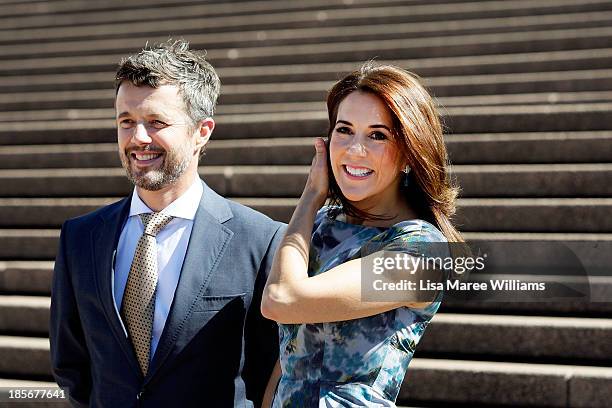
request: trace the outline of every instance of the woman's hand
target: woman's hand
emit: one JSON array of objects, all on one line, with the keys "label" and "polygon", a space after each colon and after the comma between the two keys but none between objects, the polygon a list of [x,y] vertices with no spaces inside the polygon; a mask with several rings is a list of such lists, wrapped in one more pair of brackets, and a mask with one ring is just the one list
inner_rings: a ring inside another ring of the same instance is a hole
[{"label": "woman's hand", "polygon": [[316,152],[312,162],[308,178],[302,196],[300,200],[310,200],[317,208],[321,208],[324,204],[328,196],[329,190],[327,155],[326,145],[322,138],[317,138],[315,141],[315,148]]}]

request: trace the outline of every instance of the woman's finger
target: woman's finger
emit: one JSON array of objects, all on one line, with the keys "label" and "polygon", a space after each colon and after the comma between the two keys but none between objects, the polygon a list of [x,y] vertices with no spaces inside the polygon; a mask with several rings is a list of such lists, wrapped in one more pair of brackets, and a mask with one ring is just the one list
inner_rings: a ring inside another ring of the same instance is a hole
[{"label": "woman's finger", "polygon": [[315,141],[315,149],[316,151],[313,164],[314,163],[315,163],[323,165],[326,163],[326,148],[324,140],[321,138],[317,138]]}]

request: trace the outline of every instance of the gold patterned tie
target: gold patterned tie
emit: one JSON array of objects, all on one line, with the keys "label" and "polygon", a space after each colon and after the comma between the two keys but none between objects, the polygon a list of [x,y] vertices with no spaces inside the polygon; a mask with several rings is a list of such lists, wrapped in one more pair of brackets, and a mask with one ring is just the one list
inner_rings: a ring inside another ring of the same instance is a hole
[{"label": "gold patterned tie", "polygon": [[150,347],[154,316],[156,287],[158,278],[156,236],[174,217],[160,213],[139,214],[144,226],[144,232],[138,242],[127,281],[122,303],[122,315],[137,357],[142,372],[145,377],[148,371],[150,352]]}]

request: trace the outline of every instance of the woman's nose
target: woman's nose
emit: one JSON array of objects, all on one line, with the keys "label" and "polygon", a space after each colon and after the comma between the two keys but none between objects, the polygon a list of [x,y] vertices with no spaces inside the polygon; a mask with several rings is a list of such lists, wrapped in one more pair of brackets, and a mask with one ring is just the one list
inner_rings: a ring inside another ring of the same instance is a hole
[{"label": "woman's nose", "polygon": [[356,138],[355,138],[349,147],[348,152],[350,154],[363,157],[367,154],[365,146],[361,143],[361,141]]}]

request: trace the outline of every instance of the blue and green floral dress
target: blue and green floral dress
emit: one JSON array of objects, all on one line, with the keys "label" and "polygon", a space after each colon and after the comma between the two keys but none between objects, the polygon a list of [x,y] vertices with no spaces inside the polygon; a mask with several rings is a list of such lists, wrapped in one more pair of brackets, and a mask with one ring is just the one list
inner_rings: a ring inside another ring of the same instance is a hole
[{"label": "blue and green floral dress", "polygon": [[[277,407],[393,407],[409,363],[426,327],[440,305],[441,291],[436,300],[423,309],[401,308],[364,318],[338,322],[311,324],[279,324],[281,376],[272,406]],[[362,257],[380,250],[402,251],[418,257],[422,252],[424,242],[447,242],[441,232],[431,224],[422,220],[403,221],[389,228],[383,228],[351,224],[341,221],[333,215],[338,208],[325,207],[317,213],[310,249],[309,276],[320,274],[350,260]]]}]

